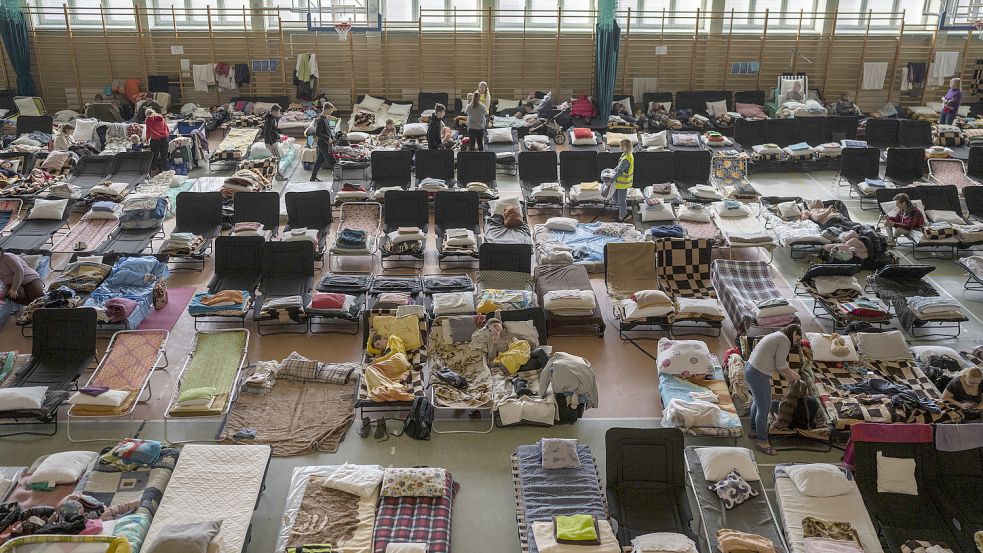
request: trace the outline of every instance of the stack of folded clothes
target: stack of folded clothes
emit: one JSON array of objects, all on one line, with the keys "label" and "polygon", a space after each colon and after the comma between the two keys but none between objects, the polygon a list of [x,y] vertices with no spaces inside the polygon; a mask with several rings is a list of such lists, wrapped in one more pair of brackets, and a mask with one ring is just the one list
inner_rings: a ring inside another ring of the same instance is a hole
[{"label": "stack of folded clothes", "polygon": [[887,307],[876,298],[860,297],[852,301],[839,303],[839,309],[844,313],[858,317],[890,317]]},{"label": "stack of folded clothes", "polygon": [[167,199],[160,197],[136,194],[128,197],[121,202],[120,227],[130,229],[148,229],[162,226],[167,206]]},{"label": "stack of folded clothes", "polygon": [[458,228],[456,229],[448,229],[445,233],[446,236],[443,242],[443,249],[444,253],[471,253],[475,251],[477,246],[475,233],[471,230]]},{"label": "stack of folded clothes", "polygon": [[689,188],[688,191],[695,197],[699,199],[710,200],[723,200],[723,194],[713,186],[700,184]]},{"label": "stack of folded clothes", "polygon": [[311,241],[316,247],[318,244],[318,231],[315,229],[311,229],[304,227],[300,227],[298,228],[293,228],[288,232],[284,233],[281,237],[281,241]]},{"label": "stack of folded clothes", "polygon": [[546,293],[543,298],[543,307],[549,312],[555,315],[562,316],[591,316],[597,305],[596,298],[592,290],[554,290]]},{"label": "stack of folded clothes", "polygon": [[650,228],[648,232],[654,238],[685,238],[685,231],[679,224],[669,224],[667,225],[657,225]]},{"label": "stack of folded clothes", "polygon": [[941,296],[914,296],[907,298],[908,307],[917,318],[923,320],[949,319],[962,317],[961,305],[953,299]]},{"label": "stack of folded clothes", "polygon": [[260,312],[260,319],[267,320],[275,319],[284,322],[299,322],[306,321],[307,317],[302,297],[297,295],[265,299]]},{"label": "stack of folded clothes", "polygon": [[341,188],[336,196],[338,200],[349,201],[354,201],[366,199],[369,195],[364,185],[347,182],[342,184]]},{"label": "stack of folded clothes", "polygon": [[421,251],[426,240],[426,236],[419,227],[400,227],[395,231],[391,232],[387,235],[388,240],[384,246],[387,253],[394,254],[414,253]]},{"label": "stack of folded clothes", "polygon": [[351,314],[355,305],[355,297],[341,293],[319,293],[312,295],[310,303],[306,307],[306,311],[312,315],[344,315]]},{"label": "stack of folded clothes", "polygon": [[857,185],[865,194],[875,194],[877,189],[889,187],[893,187],[893,184],[885,181],[879,178],[866,178]]},{"label": "stack of folded clothes", "polygon": [[368,236],[366,231],[354,229],[342,229],[339,234],[336,243],[336,249],[362,252],[367,250],[367,240]]},{"label": "stack of folded clothes", "polygon": [[271,181],[256,168],[243,168],[237,170],[233,175],[225,179],[222,186],[221,192],[225,198],[232,198],[238,192],[250,191],[255,192],[266,190],[271,186]]},{"label": "stack of folded clothes", "polygon": [[248,291],[232,290],[223,290],[213,294],[205,292],[195,294],[188,308],[189,316],[240,316],[250,308],[250,295]]},{"label": "stack of folded clothes", "polygon": [[563,187],[558,183],[552,182],[550,183],[543,183],[533,188],[531,192],[531,196],[533,199],[542,200],[552,199],[557,200],[562,200],[563,196]]},{"label": "stack of folded clothes", "polygon": [[420,189],[430,192],[434,192],[444,190],[446,190],[448,187],[446,183],[443,179],[431,178],[425,178],[420,181],[419,186]]},{"label": "stack of folded clothes", "polygon": [[784,326],[795,321],[796,308],[789,303],[787,299],[781,298],[774,298],[758,301],[755,306],[755,317],[758,326],[765,327],[777,327]]},{"label": "stack of folded clothes", "polygon": [[601,184],[602,183],[594,181],[596,182],[584,182],[572,186],[569,192],[569,195],[572,201],[582,202],[585,201],[598,201],[603,199]]},{"label": "stack of folded clothes", "polygon": [[190,255],[197,252],[204,240],[202,236],[186,232],[174,232],[163,243],[160,249],[160,253],[166,253],[172,255]]},{"label": "stack of folded clothes", "polygon": [[72,185],[64,181],[60,181],[50,186],[45,193],[45,196],[50,199],[70,199],[76,197],[81,189],[78,186]]},{"label": "stack of folded clothes", "polygon": [[122,209],[120,204],[111,201],[107,201],[97,201],[92,204],[90,208],[90,213],[85,217],[90,219],[95,218],[118,219],[121,209]]},{"label": "stack of folded clothes", "polygon": [[264,224],[257,222],[240,222],[234,224],[231,234],[233,236],[259,236],[267,239],[269,233],[264,229]]},{"label": "stack of folded clothes", "polygon": [[101,199],[113,201],[118,201],[127,195],[129,187],[128,183],[122,182],[111,182],[107,181],[96,185],[90,191],[90,197],[97,199]]}]

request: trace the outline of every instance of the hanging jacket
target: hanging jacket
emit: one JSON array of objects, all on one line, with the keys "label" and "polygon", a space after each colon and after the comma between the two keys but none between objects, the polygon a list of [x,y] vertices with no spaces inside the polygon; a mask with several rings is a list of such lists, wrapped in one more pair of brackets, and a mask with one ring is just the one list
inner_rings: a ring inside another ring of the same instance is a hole
[{"label": "hanging jacket", "polygon": [[598,404],[598,395],[594,373],[588,361],[584,358],[563,352],[557,352],[550,359],[540,376],[540,393],[544,398],[551,383],[554,393],[570,393],[587,396],[590,400],[590,406],[596,408]]},{"label": "hanging jacket", "polygon": [[251,77],[249,66],[244,63],[237,63],[233,68],[236,85],[241,87],[243,84],[250,83]]}]

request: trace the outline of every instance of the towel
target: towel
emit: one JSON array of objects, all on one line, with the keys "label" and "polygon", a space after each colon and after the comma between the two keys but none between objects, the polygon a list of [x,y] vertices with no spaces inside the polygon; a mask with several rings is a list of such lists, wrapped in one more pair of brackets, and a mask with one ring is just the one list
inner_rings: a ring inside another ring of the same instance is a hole
[{"label": "towel", "polygon": [[887,62],[865,62],[863,67],[862,90],[879,90],[883,88],[884,83],[888,66]]},{"label": "towel", "polygon": [[934,60],[929,69],[929,75],[928,84],[932,86],[941,86],[945,83],[945,79],[955,74],[957,70],[960,52],[956,51],[935,52]]},{"label": "towel", "polygon": [[105,307],[106,314],[110,323],[117,323],[125,321],[137,308],[137,302],[126,298],[111,298],[106,302]]}]

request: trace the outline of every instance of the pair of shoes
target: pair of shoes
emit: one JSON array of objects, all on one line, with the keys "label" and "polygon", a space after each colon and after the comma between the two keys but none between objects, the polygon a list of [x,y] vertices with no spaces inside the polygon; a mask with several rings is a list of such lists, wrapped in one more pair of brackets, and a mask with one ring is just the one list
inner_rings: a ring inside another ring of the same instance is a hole
[{"label": "pair of shoes", "polygon": [[311,182],[323,182],[316,176],[311,176],[310,181]]},{"label": "pair of shoes", "polygon": [[387,426],[385,418],[379,418],[376,422],[377,426],[374,434],[374,438],[378,441],[382,441],[388,439],[389,435]]},{"label": "pair of shoes", "polygon": [[371,421],[368,416],[361,419],[361,425],[359,428],[358,433],[359,437],[363,438],[367,438],[370,433],[371,429]]}]

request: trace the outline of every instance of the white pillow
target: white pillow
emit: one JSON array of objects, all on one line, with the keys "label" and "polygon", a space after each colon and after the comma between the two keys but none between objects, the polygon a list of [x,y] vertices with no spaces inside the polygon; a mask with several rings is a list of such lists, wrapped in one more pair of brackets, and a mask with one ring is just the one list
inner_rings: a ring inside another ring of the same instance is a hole
[{"label": "white pillow", "polygon": [[654,305],[642,308],[637,307],[637,303],[632,300],[628,299],[623,301],[622,305],[624,309],[624,316],[626,320],[636,320],[663,317],[672,313],[676,310],[673,305]]},{"label": "white pillow", "polygon": [[824,295],[830,295],[839,290],[851,290],[863,293],[863,288],[854,276],[844,276],[824,276],[812,278],[813,284],[819,294]]},{"label": "white pillow", "polygon": [[409,123],[403,126],[402,136],[406,137],[421,137],[426,136],[427,132],[427,125],[423,123]]},{"label": "white pillow", "polygon": [[28,484],[47,484],[52,487],[58,484],[69,484],[77,482],[88,468],[97,454],[89,451],[69,451],[51,454],[42,462],[30,477]]},{"label": "white pillow", "polygon": [[737,470],[746,481],[760,481],[760,476],[750,450],[740,447],[720,447],[702,447],[695,450],[698,457],[706,480],[716,482],[725,478],[732,470]]},{"label": "white pillow", "polygon": [[642,222],[674,221],[676,217],[671,207],[663,202],[654,205],[661,206],[661,207],[648,206],[646,203],[645,206],[641,211],[641,218]]},{"label": "white pillow", "polygon": [[408,116],[412,109],[412,104],[395,103],[390,105],[387,111],[388,115],[401,116]]},{"label": "white pillow", "polygon": [[[893,216],[897,214],[898,210],[894,201],[892,200],[880,204],[881,210],[888,216]],[[910,200],[912,204],[924,213],[925,212],[924,207],[923,201],[919,199]]]},{"label": "white pillow", "polygon": [[612,106],[619,104],[623,105],[627,114],[632,114],[631,97],[627,97],[617,101],[613,101]]},{"label": "white pillow", "polygon": [[777,206],[778,211],[781,217],[786,219],[793,218],[800,218],[801,210],[796,201],[791,201],[778,203]]},{"label": "white pillow", "polygon": [[575,232],[577,228],[578,221],[575,219],[567,217],[551,217],[546,221],[545,225],[549,230]]},{"label": "white pillow", "polygon": [[694,298],[678,297],[676,300],[678,304],[678,314],[687,314],[713,316],[717,316],[721,317],[725,316],[721,303],[715,298]]},{"label": "white pillow", "polygon": [[524,137],[524,141],[527,145],[531,143],[549,144],[551,141],[549,137],[545,135],[537,134],[529,134]]},{"label": "white pillow", "polygon": [[960,367],[968,367],[972,365],[959,355],[957,351],[952,348],[946,346],[928,345],[912,346],[910,349],[912,354],[917,359],[923,363],[927,363],[932,356],[943,356],[954,360],[958,362]]},{"label": "white pillow", "polygon": [[28,219],[62,219],[65,210],[69,201],[68,199],[55,200],[35,199],[35,203],[28,216]]},{"label": "white pillow", "polygon": [[532,348],[539,347],[539,332],[533,321],[528,320],[522,321],[504,321],[504,328],[510,332],[513,336],[530,342]]},{"label": "white pillow", "polygon": [[0,389],[0,409],[5,411],[24,410],[33,410],[40,409],[43,403],[47,390],[47,386],[38,386],[34,387],[22,387],[6,388]]},{"label": "white pillow", "polygon": [[520,100],[514,100],[499,99],[497,102],[497,111],[508,110],[513,110],[518,108],[520,104]]},{"label": "white pillow", "polygon": [[97,211],[89,210],[82,216],[80,220],[117,220],[120,215],[121,209],[118,207],[112,211]]},{"label": "white pillow", "polygon": [[750,217],[752,214],[750,208],[745,205],[740,205],[733,209],[727,209],[725,202],[716,202],[712,205],[719,216],[725,218],[741,218]]},{"label": "white pillow", "polygon": [[841,335],[849,352],[845,355],[841,356],[833,355],[832,350],[831,335],[818,333],[807,332],[804,336],[809,340],[814,360],[821,362],[859,362],[859,357],[852,340],[849,335]]},{"label": "white pillow", "polygon": [[102,406],[111,407],[119,407],[129,396],[130,392],[125,390],[109,390],[96,396],[92,396],[80,392],[76,392],[69,398],[68,403],[74,405]]},{"label": "white pillow", "polygon": [[376,98],[366,94],[358,105],[363,108],[374,112],[380,110],[385,103],[383,99]]},{"label": "white pillow", "polygon": [[41,168],[52,170],[59,170],[63,168],[69,160],[71,156],[70,152],[62,150],[52,150],[41,163]]},{"label": "white pillow", "polygon": [[75,142],[82,143],[86,143],[90,141],[94,130],[99,121],[94,118],[80,118],[75,120],[74,125],[74,129],[72,137]]},{"label": "white pillow", "polygon": [[915,478],[916,461],[912,459],[885,457],[880,450],[876,453],[877,473],[877,493],[894,493],[908,495],[919,495]]},{"label": "white pillow", "polygon": [[899,360],[911,357],[907,344],[901,331],[893,330],[888,332],[878,333],[856,333],[857,350],[870,360]]},{"label": "white pillow", "polygon": [[608,132],[606,135],[606,141],[608,146],[616,147],[620,145],[622,140],[626,139],[630,141],[633,146],[638,144],[638,138],[637,134],[625,134],[612,132]]},{"label": "white pillow", "polygon": [[642,147],[647,148],[651,147],[656,148],[660,147],[663,148],[667,147],[668,143],[668,131],[664,130],[656,133],[643,133],[641,136],[641,143]]},{"label": "white pillow", "polygon": [[683,221],[688,221],[702,223],[709,223],[711,220],[710,210],[706,208],[702,208],[691,204],[685,204],[679,208],[677,216],[678,220]]},{"label": "white pillow", "polygon": [[435,293],[432,297],[434,316],[466,314],[474,313],[474,293],[469,291],[459,292]]},{"label": "white pillow", "polygon": [[491,128],[487,130],[488,143],[509,143],[513,141],[512,128]]},{"label": "white pillow", "polygon": [[966,223],[965,219],[960,216],[957,212],[948,210],[926,210],[925,214],[931,222],[947,222],[951,224],[957,224],[961,225]]},{"label": "white pillow", "polygon": [[756,145],[752,146],[752,149],[755,154],[762,155],[778,155],[782,153],[782,149],[774,144],[764,144],[760,145]]},{"label": "white pillow", "polygon": [[725,100],[719,100],[721,101],[706,102],[706,109],[708,114],[712,117],[719,117],[725,115],[727,112],[727,104]]},{"label": "white pillow", "polygon": [[378,490],[383,478],[383,470],[376,466],[360,465],[345,463],[322,481],[322,487],[331,488],[364,498],[371,497]]},{"label": "white pillow", "polygon": [[494,200],[489,201],[489,211],[490,215],[504,215],[504,211],[506,207],[511,206],[520,207],[520,201],[518,197],[512,197]]},{"label": "white pillow", "polygon": [[592,134],[592,136],[578,139],[574,136],[572,128],[568,133],[569,135],[570,143],[573,145],[597,145],[596,135]]},{"label": "white pillow", "polygon": [[788,466],[783,469],[799,491],[805,495],[813,497],[832,497],[851,493],[855,488],[840,469],[832,464],[824,463],[814,463]]},{"label": "white pillow", "polygon": [[363,142],[368,139],[368,134],[363,132],[349,132],[346,134],[346,138],[349,142],[358,143]]},{"label": "white pillow", "polygon": [[700,340],[671,340],[667,338],[661,338],[658,344],[657,366],[660,373],[675,375],[704,375],[709,373],[713,366],[707,344]]},{"label": "white pillow", "polygon": [[712,200],[723,200],[723,195],[718,189],[711,185],[700,184],[688,188],[688,191],[696,197],[701,199]]}]

